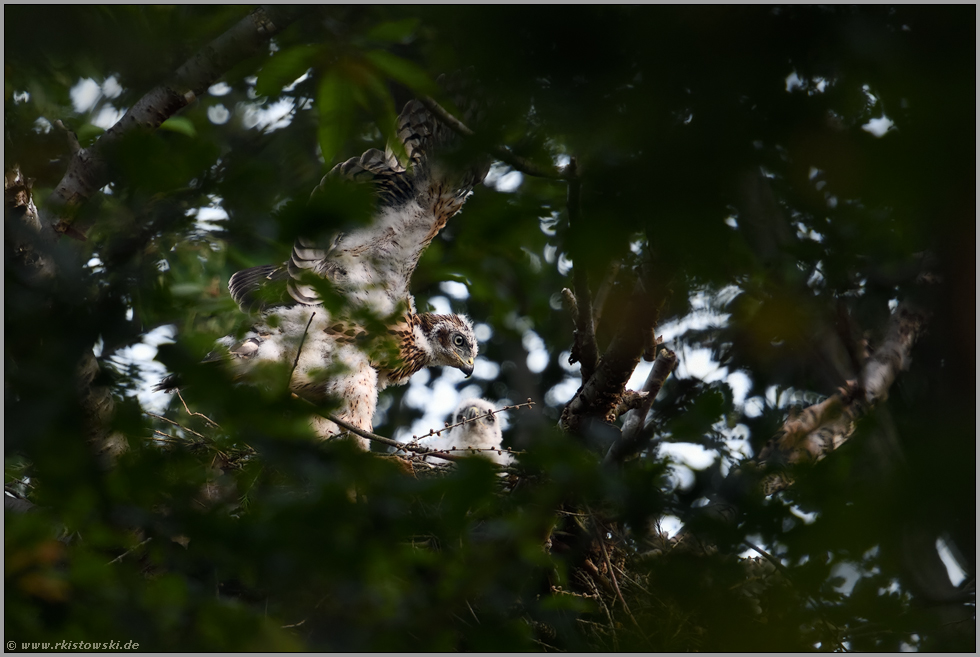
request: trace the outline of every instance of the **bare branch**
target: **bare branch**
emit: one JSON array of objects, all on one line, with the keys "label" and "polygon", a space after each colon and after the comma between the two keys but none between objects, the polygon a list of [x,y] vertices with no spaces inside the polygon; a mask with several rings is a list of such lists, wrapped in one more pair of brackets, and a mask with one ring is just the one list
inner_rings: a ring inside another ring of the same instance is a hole
[{"label": "bare branch", "polygon": [[[445,431],[450,431],[454,428],[481,420],[509,410],[515,410],[525,407],[529,408],[535,405],[532,399],[528,398],[526,402],[514,405],[505,406],[502,408],[489,411],[484,414],[469,418],[464,419],[454,424],[446,423],[445,427],[438,430],[432,429],[421,437],[423,439],[434,436],[440,436]],[[517,454],[522,453],[509,450],[502,450],[499,448],[485,448],[476,449],[466,448],[466,451],[503,451],[513,454]],[[413,435],[412,440],[409,444],[416,445],[420,439],[419,437]]]},{"label": "bare branch", "polygon": [[65,175],[45,204],[57,214],[57,222],[52,228],[59,234],[68,233],[75,219],[74,210],[110,181],[106,154],[124,135],[136,130],[155,130],[166,120],[206,91],[220,75],[234,64],[255,52],[272,37],[294,21],[310,8],[305,6],[267,6],[256,9],[223,34],[212,41],[176,70],[170,81],[154,88],[133,105],[120,120],[102,135],[91,148],[75,150]]},{"label": "bare branch", "polygon": [[[318,413],[318,414],[357,436],[402,450],[410,451],[423,456],[431,456],[449,461],[459,461],[466,457],[450,452],[461,451],[468,453],[482,451],[473,449],[464,448],[457,450],[436,450],[413,444],[399,442],[359,428],[329,413]],[[499,470],[510,472],[517,472],[512,467],[494,464]],[[512,407],[508,407],[493,412],[498,412],[512,408],[517,408],[534,403],[529,400],[527,404],[520,404]],[[507,451],[494,449],[489,451]]]},{"label": "bare branch", "polygon": [[[887,398],[888,390],[900,371],[909,367],[911,349],[924,330],[927,316],[903,303],[893,313],[885,339],[879,348],[864,365],[862,372],[865,388],[854,382],[839,393],[798,413],[793,413],[759,454],[758,461],[764,463],[797,463],[807,460],[818,461],[845,443],[853,434],[857,419],[873,408],[874,403]],[[714,501],[699,512],[733,523],[739,514],[739,502],[728,493],[713,496]],[[774,472],[765,477],[761,486],[761,492],[768,497],[794,484],[792,478],[784,472]],[[731,471],[723,486],[726,491],[745,491],[744,473],[740,467]],[[678,542],[695,538],[686,525],[677,536]]]},{"label": "bare branch", "polygon": [[589,416],[599,417],[608,422],[616,421],[614,410],[622,398],[626,383],[639,361],[647,335],[656,322],[656,306],[646,291],[642,281],[638,281],[635,286],[620,329],[614,338],[609,348],[599,361],[594,374],[588,379],[583,378],[584,383],[563,411],[559,425],[567,431],[576,432],[582,418]]},{"label": "bare branch", "polygon": [[623,422],[622,435],[609,449],[604,459],[605,464],[618,463],[640,450],[644,442],[643,429],[645,419],[652,404],[670,373],[675,369],[678,361],[675,353],[667,349],[662,349],[656,359],[642,388],[646,395],[638,406],[627,414]]},{"label": "bare branch", "polygon": [[627,614],[631,619],[635,626],[642,631],[642,629],[636,619],[633,615],[621,591],[610,559],[605,545],[605,541],[596,518],[591,509],[587,506],[593,531],[594,540],[598,543],[604,562],[609,573],[609,578],[616,595]]},{"label": "bare branch", "polygon": [[155,414],[150,412],[144,411],[147,416],[162,420],[171,424],[203,440],[208,440],[205,436],[186,427],[170,419],[160,415]]},{"label": "bare branch", "polygon": [[861,374],[861,382],[851,382],[848,387],[821,402],[792,415],[786,420],[780,430],[760,452],[759,461],[795,463],[807,460],[819,460],[848,440],[853,433],[856,420],[877,402],[887,398],[889,389],[900,371],[909,367],[911,350],[924,328],[927,317],[903,304],[894,311],[885,340],[864,364]]},{"label": "bare branch", "polygon": [[908,369],[911,362],[911,349],[924,331],[928,317],[924,313],[916,311],[906,304],[900,304],[894,314],[884,341],[875,351],[862,370],[862,385],[867,403],[872,404],[887,398],[889,388],[897,376],[899,371]]},{"label": "bare branch", "polygon": [[315,310],[311,314],[300,341],[297,351],[289,376],[287,379],[287,387],[292,380],[293,375],[296,369],[308,332],[310,326],[316,314]]},{"label": "bare branch", "polygon": [[81,147],[76,134],[71,130],[59,119],[54,121],[54,125],[65,132],[70,152],[74,155],[81,149]]},{"label": "bare branch", "polygon": [[53,237],[50,233],[44,234],[32,191],[33,180],[25,178],[18,165],[14,164],[10,169],[5,170],[5,199],[5,257],[22,267],[28,278],[46,279],[53,277],[55,271],[53,258],[46,248],[45,237]]},{"label": "bare branch", "polygon": [[642,359],[648,362],[654,361],[657,354],[658,348],[663,342],[663,337],[655,335],[657,326],[653,325],[645,337]]},{"label": "bare branch", "polygon": [[564,303],[573,317],[577,317],[578,313],[578,306],[576,298],[573,292],[567,288],[563,288],[561,292]]},{"label": "bare branch", "polygon": [[650,397],[646,391],[625,390],[623,394],[622,398],[615,408],[613,412],[616,417],[621,417],[622,415],[639,407]]},{"label": "bare branch", "polygon": [[186,412],[191,416],[197,416],[202,418],[208,423],[212,426],[216,428],[221,428],[218,424],[205,415],[201,413],[195,412],[190,411],[185,401],[182,397],[181,393],[179,389],[175,389],[175,392],[180,400]]},{"label": "bare branch", "polygon": [[142,547],[151,541],[152,537],[146,539],[137,545],[123,553],[109,562],[108,561],[107,565],[111,565],[115,563],[119,562],[124,558],[136,550]]}]

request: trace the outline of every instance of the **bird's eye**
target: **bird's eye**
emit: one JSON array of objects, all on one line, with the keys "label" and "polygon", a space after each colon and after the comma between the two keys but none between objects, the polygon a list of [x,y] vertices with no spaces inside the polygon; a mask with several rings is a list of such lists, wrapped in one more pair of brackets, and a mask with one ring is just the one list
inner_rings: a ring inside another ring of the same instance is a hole
[{"label": "bird's eye", "polygon": [[490,414],[491,415],[486,415],[486,419],[488,423],[493,423],[495,422],[495,418],[494,415]]},{"label": "bird's eye", "polygon": [[458,347],[459,347],[463,346],[464,342],[462,335],[456,334],[453,339],[454,344]]}]

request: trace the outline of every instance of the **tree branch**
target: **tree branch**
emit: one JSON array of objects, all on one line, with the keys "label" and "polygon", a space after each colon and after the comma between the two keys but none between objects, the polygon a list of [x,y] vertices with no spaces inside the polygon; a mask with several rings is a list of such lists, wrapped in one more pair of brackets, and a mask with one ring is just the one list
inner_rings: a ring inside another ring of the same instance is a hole
[{"label": "tree branch", "polygon": [[[580,254],[575,254],[572,272],[577,312],[575,316],[576,327],[574,333],[574,341],[571,352],[570,363],[581,362],[581,375],[583,381],[588,381],[595,371],[598,359],[598,349],[595,337],[591,296],[588,283],[588,275]],[[574,157],[566,168],[568,179],[568,193],[567,204],[569,231],[573,236],[581,227],[581,184],[577,174],[577,163]]]},{"label": "tree branch", "polygon": [[863,366],[860,381],[852,384],[841,392],[788,418],[779,431],[760,453],[759,460],[786,463],[796,463],[806,460],[819,460],[843,444],[853,433],[855,421],[877,402],[887,398],[889,389],[900,371],[909,368],[911,348],[925,328],[926,315],[902,304],[893,313],[885,339]]},{"label": "tree branch", "polygon": [[[927,318],[926,314],[912,309],[903,303],[893,313],[885,339],[880,347],[865,363],[862,372],[865,387],[853,384],[843,391],[788,418],[780,430],[759,453],[758,463],[797,463],[807,460],[818,461],[845,443],[853,434],[857,419],[869,411],[876,402],[887,398],[888,390],[900,371],[909,367],[911,349],[924,331]],[[702,507],[700,513],[734,523],[739,514],[740,497],[748,488],[746,473],[742,468],[733,468],[712,503]],[[792,478],[783,472],[773,472],[762,480],[761,492],[768,497],[794,484]],[[694,536],[686,525],[677,536],[677,542],[688,541]],[[748,494],[757,489],[749,488]]]},{"label": "tree branch", "polygon": [[373,433],[359,428],[329,413],[318,413],[323,417],[336,424],[347,431],[365,439],[400,449],[403,449],[424,455],[429,455],[449,461],[459,461],[466,457],[442,451],[439,451],[424,447],[399,442]]},{"label": "tree branch", "polygon": [[5,227],[5,259],[23,268],[29,279],[38,278],[52,278],[55,272],[53,259],[43,244],[38,243],[43,239],[42,226],[32,192],[33,181],[25,178],[18,165],[14,164],[10,169],[5,170]]},{"label": "tree branch", "polygon": [[609,449],[604,458],[604,464],[620,463],[641,449],[647,438],[643,434],[644,421],[652,404],[670,373],[674,370],[678,362],[676,354],[672,351],[664,348],[657,357],[641,390],[648,394],[636,408],[625,415],[623,423],[622,435]]},{"label": "tree branch", "polygon": [[[561,417],[560,426],[567,431],[576,432],[582,419],[589,416],[599,417],[610,423],[616,420],[614,410],[622,398],[628,380],[640,359],[647,336],[655,323],[657,314],[656,306],[647,293],[642,281],[636,282],[621,328],[614,338],[609,348],[599,361],[594,374],[586,380],[583,376],[583,385],[565,408]],[[580,312],[584,313],[579,299]]]},{"label": "tree branch", "polygon": [[309,9],[305,6],[265,6],[256,9],[223,34],[212,41],[176,70],[171,80],[149,91],[88,149],[78,149],[74,154],[63,178],[49,197],[46,206],[56,214],[57,223],[51,225],[57,234],[68,233],[75,219],[75,210],[96,192],[110,182],[107,153],[124,135],[137,130],[155,130],[167,119],[201,95],[232,65],[258,51],[261,46]]}]

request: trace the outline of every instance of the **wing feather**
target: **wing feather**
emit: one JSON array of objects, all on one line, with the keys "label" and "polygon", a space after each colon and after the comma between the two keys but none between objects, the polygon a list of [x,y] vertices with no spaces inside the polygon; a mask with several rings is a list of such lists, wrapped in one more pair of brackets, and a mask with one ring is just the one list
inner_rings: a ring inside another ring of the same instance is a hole
[{"label": "wing feather", "polygon": [[232,297],[241,309],[246,312],[261,310],[283,305],[290,305],[291,302],[286,294],[286,286],[284,282],[289,277],[285,267],[272,265],[261,265],[236,272],[229,280],[228,286]]},{"label": "wing feather", "polygon": [[[390,143],[384,152],[374,148],[335,166],[312,192],[313,196],[324,192],[328,179],[338,176],[353,182],[373,185],[377,199],[374,216],[368,225],[337,234],[324,243],[301,238],[296,241],[285,267],[269,268],[276,276],[268,280],[257,275],[243,276],[233,295],[239,303],[253,299],[258,288],[288,276],[288,295],[292,303],[311,305],[319,303],[315,289],[302,279],[310,274],[329,280],[354,303],[367,303],[383,314],[389,314],[406,301],[413,308],[409,293],[409,282],[422,252],[448,221],[460,208],[473,187],[485,177],[491,161],[486,157],[462,169],[439,165],[439,157],[454,146],[457,135],[442,123],[418,100],[410,100],[396,120],[396,137],[402,148],[394,149]],[[478,122],[481,104],[476,101],[474,89],[461,74],[439,79],[467,122]]]}]

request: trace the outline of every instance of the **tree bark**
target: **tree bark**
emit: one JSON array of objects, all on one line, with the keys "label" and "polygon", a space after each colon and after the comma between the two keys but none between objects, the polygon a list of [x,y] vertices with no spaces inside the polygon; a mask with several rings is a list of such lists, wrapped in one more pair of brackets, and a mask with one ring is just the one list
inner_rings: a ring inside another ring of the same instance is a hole
[{"label": "tree bark", "polygon": [[624,415],[622,435],[610,448],[604,458],[604,464],[620,463],[643,448],[646,441],[643,430],[646,417],[652,404],[670,373],[674,370],[677,364],[677,356],[672,350],[662,349],[655,361],[642,388],[647,395],[637,407]]},{"label": "tree bark", "polygon": [[125,135],[136,130],[155,130],[165,121],[205,92],[229,67],[255,52],[273,36],[280,32],[310,8],[305,6],[273,6],[266,5],[256,9],[206,46],[180,67],[169,81],[154,88],[145,95],[114,125],[110,128],[89,148],[76,150],[62,179],[45,203],[45,214],[51,212],[53,216],[47,222],[57,234],[69,233],[75,220],[75,210],[96,192],[111,181],[107,157],[109,151]]},{"label": "tree bark", "polygon": [[[853,435],[857,419],[872,409],[875,403],[887,398],[888,390],[900,371],[907,368],[911,360],[910,352],[925,329],[927,315],[902,303],[892,315],[886,337],[881,345],[864,365],[862,372],[863,386],[855,384],[843,391],[788,418],[777,433],[760,452],[756,461],[761,465],[778,463],[793,464],[808,460],[819,461],[845,443]],[[701,509],[700,514],[734,523],[740,514],[739,505],[743,496],[761,493],[768,497],[794,484],[792,477],[783,472],[772,472],[763,478],[760,490],[753,487],[748,471],[755,469],[750,461],[742,467],[733,469],[713,497],[712,502]],[[709,543],[693,535],[687,524],[675,539],[678,544],[683,542],[699,550],[713,549]]]},{"label": "tree bark", "polygon": [[563,429],[573,433],[577,432],[584,417],[595,417],[611,423],[616,419],[614,412],[624,393],[626,384],[641,357],[649,334],[656,321],[657,314],[656,305],[647,293],[642,281],[637,281],[621,328],[614,338],[609,348],[599,361],[594,374],[587,379],[583,378],[583,384],[564,410],[560,422]]}]

